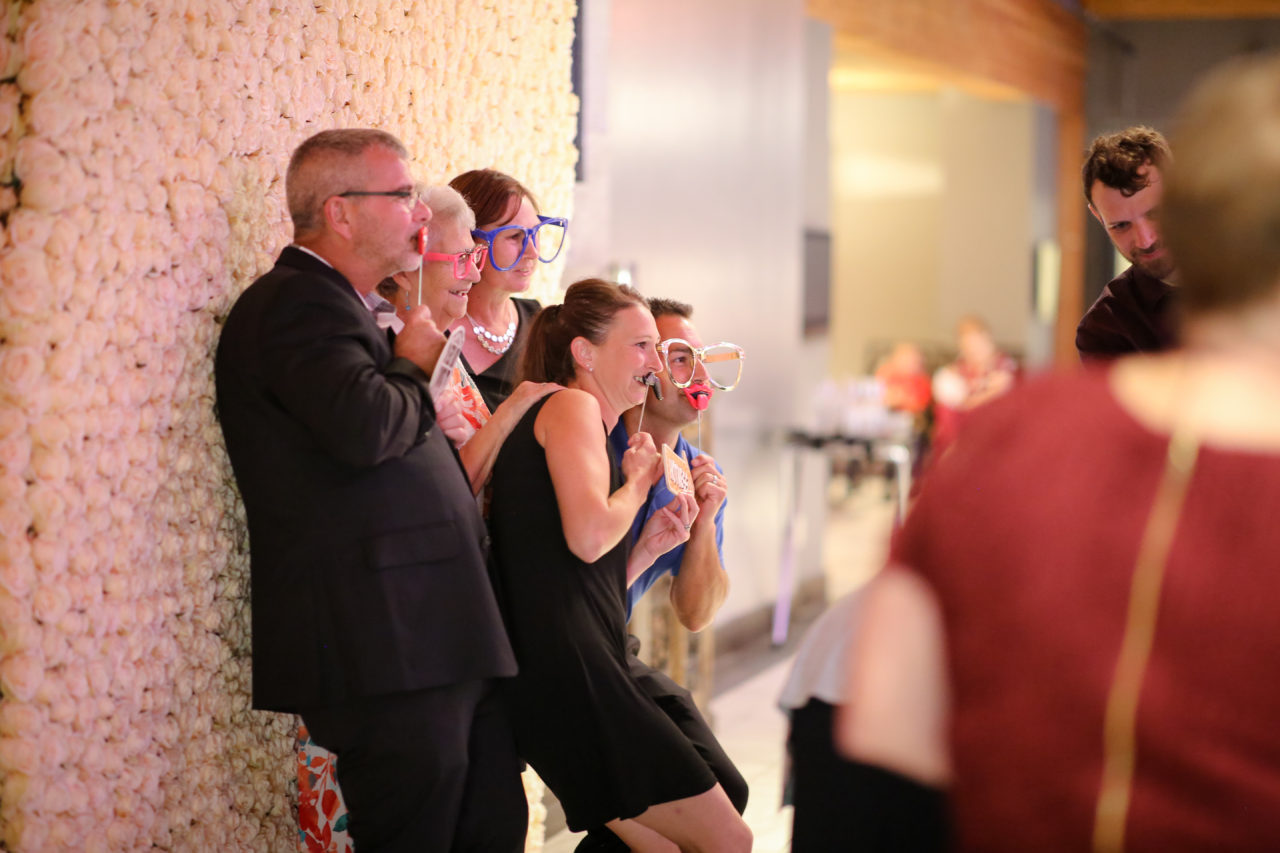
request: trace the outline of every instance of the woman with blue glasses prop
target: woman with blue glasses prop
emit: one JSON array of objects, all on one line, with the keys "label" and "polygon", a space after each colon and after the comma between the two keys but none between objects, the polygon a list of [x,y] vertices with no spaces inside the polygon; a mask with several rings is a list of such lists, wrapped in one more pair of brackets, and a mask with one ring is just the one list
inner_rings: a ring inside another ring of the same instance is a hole
[{"label": "woman with blue glasses prop", "polygon": [[469,171],[454,178],[449,184],[464,196],[476,217],[477,227],[471,232],[477,244],[487,248],[488,259],[469,295],[467,312],[453,327],[466,329],[468,337],[463,349],[463,360],[492,411],[512,392],[526,333],[534,315],[542,308],[536,300],[525,297],[538,264],[556,260],[563,246],[568,223],[564,218],[543,216],[532,193],[513,177],[491,169]]}]

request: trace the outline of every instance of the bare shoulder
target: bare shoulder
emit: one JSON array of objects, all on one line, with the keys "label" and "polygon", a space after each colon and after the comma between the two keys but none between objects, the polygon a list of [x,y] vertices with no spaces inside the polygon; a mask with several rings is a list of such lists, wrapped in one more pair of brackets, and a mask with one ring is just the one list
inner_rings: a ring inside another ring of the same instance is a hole
[{"label": "bare shoulder", "polygon": [[1153,432],[1167,435],[1177,427],[1190,430],[1207,443],[1240,450],[1273,454],[1280,449],[1280,380],[1262,363],[1212,353],[1184,351],[1123,359],[1114,366],[1109,376],[1109,385],[1119,404],[1133,417]]},{"label": "bare shoulder", "polygon": [[601,414],[598,402],[591,394],[576,388],[568,388],[550,395],[537,417],[534,426],[535,437],[545,448],[548,436],[554,435],[556,439],[570,438],[576,441],[579,436],[589,435],[591,430],[600,428]]}]

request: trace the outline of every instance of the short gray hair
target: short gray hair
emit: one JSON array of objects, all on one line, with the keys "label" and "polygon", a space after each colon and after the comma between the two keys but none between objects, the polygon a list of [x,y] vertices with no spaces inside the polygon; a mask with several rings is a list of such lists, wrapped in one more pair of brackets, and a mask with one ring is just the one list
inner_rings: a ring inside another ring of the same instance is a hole
[{"label": "short gray hair", "polygon": [[389,149],[402,159],[409,160],[408,151],[399,139],[386,131],[370,128],[342,128],[321,131],[302,142],[292,153],[286,174],[286,197],[296,239],[314,234],[320,230],[323,223],[323,205],[328,198],[350,190],[357,159],[370,147],[379,146]]},{"label": "short gray hair", "polygon": [[436,227],[447,224],[460,224],[468,234],[476,227],[475,215],[464,198],[458,191],[447,185],[433,185],[420,188],[419,195],[432,212],[432,217],[428,230],[428,250],[435,250]]}]

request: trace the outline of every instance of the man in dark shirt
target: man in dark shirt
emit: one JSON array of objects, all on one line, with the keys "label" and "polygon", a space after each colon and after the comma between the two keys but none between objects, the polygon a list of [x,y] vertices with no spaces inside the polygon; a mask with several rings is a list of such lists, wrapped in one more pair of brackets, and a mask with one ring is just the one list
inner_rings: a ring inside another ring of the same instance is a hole
[{"label": "man in dark shirt", "polygon": [[1175,344],[1176,268],[1161,239],[1156,218],[1163,189],[1161,170],[1170,160],[1170,150],[1162,134],[1148,127],[1139,126],[1096,138],[1091,145],[1082,170],[1083,184],[1090,212],[1102,224],[1117,251],[1131,263],[1131,267],[1110,282],[1084,316],[1077,328],[1076,345],[1083,361],[1107,359],[1129,353],[1165,350]]}]

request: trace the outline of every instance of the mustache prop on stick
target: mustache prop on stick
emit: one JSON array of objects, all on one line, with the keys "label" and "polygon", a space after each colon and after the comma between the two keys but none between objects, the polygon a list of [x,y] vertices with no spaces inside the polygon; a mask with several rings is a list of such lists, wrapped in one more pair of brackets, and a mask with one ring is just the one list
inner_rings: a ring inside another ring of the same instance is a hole
[{"label": "mustache prop on stick", "polygon": [[[651,371],[643,377],[644,384],[652,389],[659,402],[662,401],[663,397],[659,381],[655,373]],[[648,395],[646,394],[642,402],[641,413],[637,425],[636,432],[641,431],[644,413]]]}]

